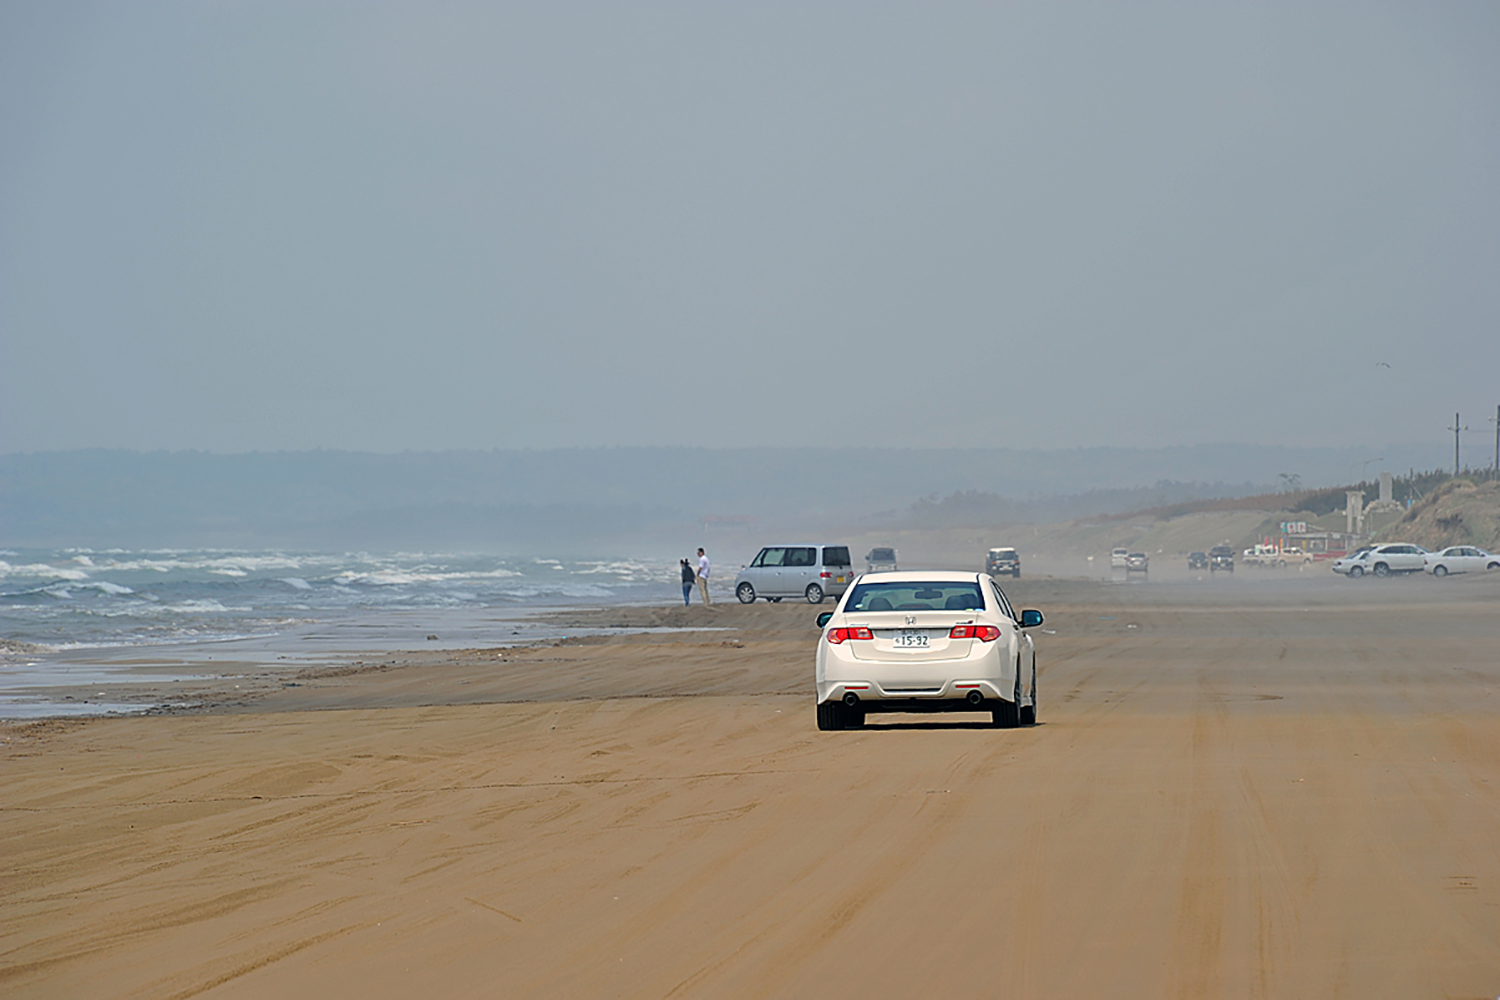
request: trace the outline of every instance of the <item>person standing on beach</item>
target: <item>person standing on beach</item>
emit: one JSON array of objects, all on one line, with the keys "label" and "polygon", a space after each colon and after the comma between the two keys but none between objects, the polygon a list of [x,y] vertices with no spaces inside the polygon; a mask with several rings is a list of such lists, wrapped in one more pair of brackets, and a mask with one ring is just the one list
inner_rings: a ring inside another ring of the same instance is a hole
[{"label": "person standing on beach", "polygon": [[710,559],[706,556],[704,548],[699,547],[697,553],[699,558],[698,562],[697,581],[700,589],[703,605],[708,606],[712,605],[709,594]]},{"label": "person standing on beach", "polygon": [[689,564],[688,559],[684,558],[680,560],[680,567],[683,599],[685,605],[690,605],[690,598],[695,582],[695,572]]}]

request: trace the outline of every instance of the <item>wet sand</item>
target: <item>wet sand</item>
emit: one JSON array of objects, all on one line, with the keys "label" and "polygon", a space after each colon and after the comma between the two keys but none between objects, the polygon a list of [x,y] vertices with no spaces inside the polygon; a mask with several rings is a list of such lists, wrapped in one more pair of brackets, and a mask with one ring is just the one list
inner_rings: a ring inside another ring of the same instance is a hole
[{"label": "wet sand", "polygon": [[1500,988],[1500,579],[1121,586],[1024,579],[1007,586],[1019,606],[1040,607],[1041,725],[1011,732],[981,727],[981,716],[875,716],[865,731],[817,733],[810,696],[814,608],[798,604],[582,611],[565,619],[602,627],[722,627],[733,631],[595,637],[535,649],[399,654],[302,676],[295,687],[268,686],[212,713],[12,725],[0,730],[0,839],[6,860],[0,939],[0,989],[9,997],[184,997],[487,995],[514,997],[1014,996],[1021,997],[1496,997]]}]

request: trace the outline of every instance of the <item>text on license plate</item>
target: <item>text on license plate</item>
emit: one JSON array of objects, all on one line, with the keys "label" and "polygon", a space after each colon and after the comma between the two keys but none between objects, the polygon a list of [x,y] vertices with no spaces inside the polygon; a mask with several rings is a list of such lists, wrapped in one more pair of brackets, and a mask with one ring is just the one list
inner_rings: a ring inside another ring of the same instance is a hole
[{"label": "text on license plate", "polygon": [[899,648],[925,648],[929,645],[927,632],[920,630],[912,630],[908,629],[899,631],[894,637],[893,646]]},{"label": "text on license plate", "polygon": [[845,583],[845,576],[839,576],[835,578],[837,583]]}]

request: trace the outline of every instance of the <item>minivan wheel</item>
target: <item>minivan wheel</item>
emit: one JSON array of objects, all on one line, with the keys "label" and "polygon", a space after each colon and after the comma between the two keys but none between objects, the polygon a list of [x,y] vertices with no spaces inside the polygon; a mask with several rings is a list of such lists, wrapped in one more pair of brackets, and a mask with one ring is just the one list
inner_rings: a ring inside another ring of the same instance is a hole
[{"label": "minivan wheel", "polygon": [[739,601],[744,604],[753,604],[757,598],[752,584],[748,582],[743,582],[738,587],[736,591],[736,595]]},{"label": "minivan wheel", "polygon": [[824,599],[824,593],[822,588],[817,584],[811,584],[806,588],[805,597],[809,604],[821,604]]},{"label": "minivan wheel", "polygon": [[830,701],[817,704],[817,728],[821,731],[833,731],[843,729],[843,705],[836,701]]},{"label": "minivan wheel", "polygon": [[1374,575],[1378,577],[1388,577],[1391,572],[1387,564],[1381,563],[1377,563],[1373,569]]}]

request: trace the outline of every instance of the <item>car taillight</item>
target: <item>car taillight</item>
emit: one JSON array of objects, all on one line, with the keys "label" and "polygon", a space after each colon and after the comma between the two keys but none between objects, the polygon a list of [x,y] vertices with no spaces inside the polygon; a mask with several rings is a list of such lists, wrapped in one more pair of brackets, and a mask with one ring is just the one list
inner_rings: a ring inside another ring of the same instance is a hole
[{"label": "car taillight", "polygon": [[998,627],[991,625],[966,625],[955,625],[950,632],[950,639],[978,639],[984,642],[996,641],[1000,635]]},{"label": "car taillight", "polygon": [[840,644],[847,640],[873,640],[873,633],[868,627],[840,627],[828,630],[827,635],[828,641],[833,644]]},{"label": "car taillight", "polygon": [[820,573],[820,577],[824,579],[832,578],[833,574],[829,571],[825,570]]}]

